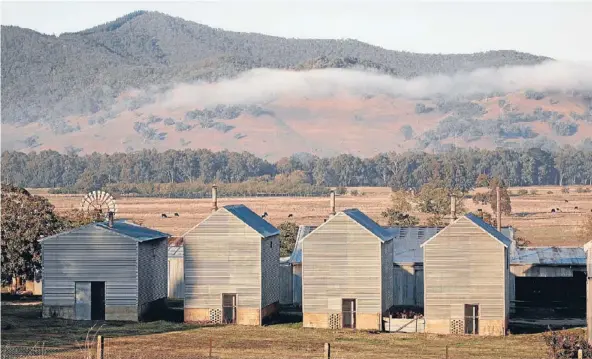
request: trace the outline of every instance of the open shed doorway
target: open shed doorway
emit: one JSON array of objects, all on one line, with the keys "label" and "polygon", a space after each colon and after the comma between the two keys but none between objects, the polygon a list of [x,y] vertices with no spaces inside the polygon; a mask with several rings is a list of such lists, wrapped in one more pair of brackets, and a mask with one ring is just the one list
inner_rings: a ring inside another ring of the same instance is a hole
[{"label": "open shed doorway", "polygon": [[522,318],[544,319],[563,318],[586,318],[586,273],[575,271],[573,277],[516,277],[516,286],[515,316]]}]

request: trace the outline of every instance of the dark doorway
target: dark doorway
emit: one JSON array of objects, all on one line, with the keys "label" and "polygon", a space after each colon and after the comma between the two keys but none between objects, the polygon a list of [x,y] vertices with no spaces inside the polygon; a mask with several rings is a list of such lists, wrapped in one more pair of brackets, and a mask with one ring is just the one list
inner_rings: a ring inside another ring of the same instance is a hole
[{"label": "dark doorway", "polygon": [[574,271],[573,277],[516,277],[516,300],[515,304],[516,312],[516,316],[527,318],[531,317],[540,318],[585,318],[586,314],[586,274],[583,272]]},{"label": "dark doorway", "polygon": [[473,334],[475,335],[479,334],[479,306],[474,304],[465,304],[464,314],[465,316],[465,334]]},{"label": "dark doorway", "polygon": [[105,282],[91,282],[91,320],[105,320]]},{"label": "dark doorway", "polygon": [[222,294],[223,320],[223,324],[236,324],[236,294]]},{"label": "dark doorway", "polygon": [[342,328],[349,328],[356,329],[356,303],[355,299],[342,299]]}]

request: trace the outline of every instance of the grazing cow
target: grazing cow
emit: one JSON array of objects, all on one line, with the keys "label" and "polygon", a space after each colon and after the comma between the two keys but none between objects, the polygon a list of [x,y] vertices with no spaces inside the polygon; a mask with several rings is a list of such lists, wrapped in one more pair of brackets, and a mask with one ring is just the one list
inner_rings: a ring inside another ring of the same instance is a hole
[{"label": "grazing cow", "polygon": [[555,209],[551,209],[551,213],[555,213],[557,211]]},{"label": "grazing cow", "polygon": [[568,200],[564,200],[566,204],[567,203],[570,202]]},{"label": "grazing cow", "polygon": [[557,212],[561,212],[560,208],[557,208]]},{"label": "grazing cow", "polygon": [[264,218],[268,216],[268,213],[267,212],[263,212],[265,213],[260,217]]},{"label": "grazing cow", "polygon": [[292,218],[293,216],[293,214],[289,214],[288,217],[288,218]]},{"label": "grazing cow", "polygon": [[167,215],[163,213],[162,215],[161,213],[161,218],[168,218],[168,216]]},{"label": "grazing cow", "polygon": [[174,213],[174,215],[175,217],[179,217],[179,214],[178,213]]},{"label": "grazing cow", "polygon": [[579,209],[578,206],[575,206],[574,209],[577,210]]}]

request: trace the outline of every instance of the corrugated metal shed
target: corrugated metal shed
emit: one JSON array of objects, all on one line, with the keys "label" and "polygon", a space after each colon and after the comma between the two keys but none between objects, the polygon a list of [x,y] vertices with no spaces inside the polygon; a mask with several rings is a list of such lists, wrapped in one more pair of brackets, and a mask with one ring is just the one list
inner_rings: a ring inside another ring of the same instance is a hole
[{"label": "corrugated metal shed", "polygon": [[517,248],[512,252],[511,265],[527,265],[570,266],[582,266],[586,265],[586,253],[582,247],[529,247],[525,248]]},{"label": "corrugated metal shed", "polygon": [[393,235],[387,231],[370,218],[365,214],[357,209],[347,209],[342,212],[352,219],[365,228],[381,240],[386,241],[393,239]]},{"label": "corrugated metal shed", "polygon": [[231,213],[242,221],[251,228],[259,233],[262,237],[266,238],[275,235],[279,234],[279,230],[269,223],[262,218],[246,206],[242,205],[228,205],[223,207],[225,209]]}]

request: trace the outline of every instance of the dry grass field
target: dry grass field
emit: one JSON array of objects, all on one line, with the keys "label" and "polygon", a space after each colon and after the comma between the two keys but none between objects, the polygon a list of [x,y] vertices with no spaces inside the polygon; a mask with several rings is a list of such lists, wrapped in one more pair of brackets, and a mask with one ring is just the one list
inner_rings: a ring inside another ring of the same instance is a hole
[{"label": "dry grass field", "polygon": [[[503,224],[515,226],[522,236],[529,240],[533,246],[545,246],[550,245],[567,246],[584,244],[587,240],[578,236],[578,227],[587,216],[592,215],[592,193],[576,193],[576,187],[571,187],[568,194],[561,193],[561,186],[545,186],[543,187],[525,187],[529,195],[511,197],[513,212],[511,216],[502,218]],[[117,217],[140,221],[144,225],[169,233],[174,236],[180,236],[204,219],[210,213],[211,199],[182,199],[123,197],[117,199],[118,209]],[[329,212],[329,199],[320,197],[248,197],[246,198],[219,198],[219,205],[236,204],[245,204],[257,213],[268,212],[268,220],[275,225],[287,220],[290,213],[294,216],[290,219],[298,224],[309,225],[319,225]],[[355,207],[365,212],[374,219],[385,224],[380,213],[390,205],[390,188],[362,187],[357,189],[360,195],[356,196],[349,195],[338,196],[336,202],[337,210]],[[63,212],[80,206],[82,195],[52,195],[41,189],[33,189],[33,193],[44,195],[55,205],[58,211]],[[468,198],[465,203],[468,210],[473,211],[482,206],[475,204]],[[176,212],[180,217],[162,218],[160,214],[165,213],[169,216]],[[551,208],[560,208],[561,212],[551,214]],[[412,213],[424,220],[426,216],[419,213]],[[515,193],[521,188],[514,187],[509,190]],[[492,211],[486,205],[483,210]],[[537,194],[530,194],[533,189]]]},{"label": "dry grass field", "polygon": [[[506,337],[485,337],[373,333],[363,331],[306,329],[297,324],[280,324],[261,327],[227,326],[203,326],[165,321],[140,323],[120,322],[103,322],[95,326],[105,338],[105,358],[112,359],[166,359],[192,359],[209,356],[209,340],[212,339],[212,357],[217,358],[257,359],[264,358],[322,358],[324,343],[331,343],[332,357],[337,359],[358,358],[398,358],[403,359],[444,358],[447,345],[450,359],[524,359],[545,357],[545,347],[541,334],[510,335]],[[93,323],[89,321],[71,321],[56,319],[40,319],[41,306],[6,305],[2,303],[2,346],[30,346],[63,347],[62,358],[82,358],[72,353],[84,347],[86,335]]]}]

